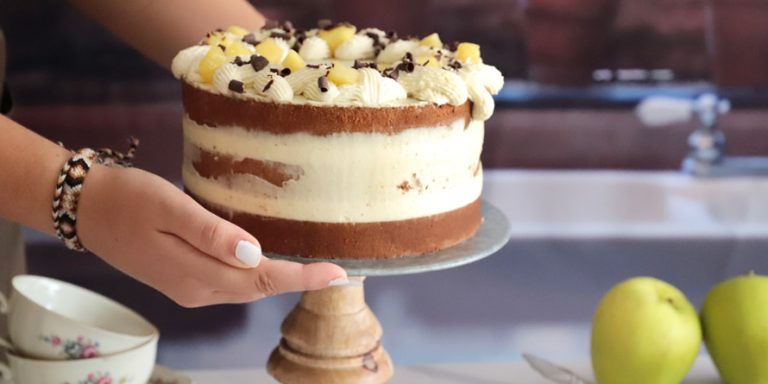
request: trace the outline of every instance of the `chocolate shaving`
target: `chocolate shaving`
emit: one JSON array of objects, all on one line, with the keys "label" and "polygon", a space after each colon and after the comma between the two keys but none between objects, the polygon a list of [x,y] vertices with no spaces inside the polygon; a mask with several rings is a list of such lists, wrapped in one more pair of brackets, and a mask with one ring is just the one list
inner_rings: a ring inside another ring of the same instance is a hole
[{"label": "chocolate shaving", "polygon": [[284,69],[280,70],[279,74],[284,77],[290,75],[292,71],[291,70],[290,68],[282,68]]},{"label": "chocolate shaving", "polygon": [[236,80],[231,80],[228,85],[228,89],[234,92],[241,93],[245,92],[244,91],[244,83],[240,81]]},{"label": "chocolate shaving", "polygon": [[405,56],[404,56],[403,60],[411,62],[415,59],[414,58],[411,52],[406,52]]},{"label": "chocolate shaving", "polygon": [[238,66],[242,66],[251,62],[247,61],[244,61],[240,56],[236,56],[233,62],[234,64]]},{"label": "chocolate shaving", "polygon": [[374,45],[380,44],[380,35],[376,33],[372,32],[366,32],[365,35],[370,38],[374,41]]},{"label": "chocolate shaving", "polygon": [[327,77],[325,76],[320,76],[317,81],[318,87],[322,93],[328,92],[329,88],[329,81]]},{"label": "chocolate shaving", "polygon": [[262,56],[256,55],[252,55],[251,58],[250,63],[253,68],[256,72],[258,72],[265,68],[269,63],[267,59]]},{"label": "chocolate shaving", "polygon": [[266,20],[265,25],[264,23],[263,29],[272,29],[277,28],[281,25],[280,24],[277,20],[273,20],[269,19],[271,20]]},{"label": "chocolate shaving", "polygon": [[450,62],[448,66],[453,69],[458,70],[462,68],[463,66],[460,61],[454,60]]},{"label": "chocolate shaving", "polygon": [[399,70],[395,68],[388,68],[388,69],[384,71],[384,76],[388,77],[394,80],[397,80],[399,76]]},{"label": "chocolate shaving", "polygon": [[220,44],[217,45],[223,52],[226,51],[226,47],[224,45]]},{"label": "chocolate shaving", "polygon": [[302,31],[298,31],[300,32],[296,32],[295,36],[296,38],[295,49],[301,48],[300,47],[300,46],[306,39],[306,32]]},{"label": "chocolate shaving", "polygon": [[413,62],[407,61],[405,61],[397,65],[396,70],[401,71],[408,73],[412,73],[415,69],[415,66]]},{"label": "chocolate shaving", "polygon": [[265,86],[262,91],[264,93],[266,93],[271,87],[274,82],[274,80],[272,79],[270,79]]},{"label": "chocolate shaving", "polygon": [[249,33],[242,37],[242,41],[248,44],[255,45],[259,44],[259,42],[256,38],[256,37],[253,33]]},{"label": "chocolate shaving", "polygon": [[376,63],[362,60],[356,59],[353,64],[353,68],[356,69],[367,68],[378,69]]}]

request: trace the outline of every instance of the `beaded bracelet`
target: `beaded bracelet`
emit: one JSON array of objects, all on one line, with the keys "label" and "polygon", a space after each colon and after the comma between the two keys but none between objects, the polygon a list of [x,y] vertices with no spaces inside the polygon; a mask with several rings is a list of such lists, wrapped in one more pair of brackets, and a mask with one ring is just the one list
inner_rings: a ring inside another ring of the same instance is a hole
[{"label": "beaded bracelet", "polygon": [[58,178],[54,194],[52,208],[53,225],[57,236],[70,249],[82,252],[86,251],[78,237],[76,227],[78,202],[85,178],[93,163],[116,167],[130,167],[132,159],[140,141],[133,137],[129,141],[129,149],[125,154],[106,148],[95,150],[88,148],[84,148],[74,153],[72,157],[65,163]]}]

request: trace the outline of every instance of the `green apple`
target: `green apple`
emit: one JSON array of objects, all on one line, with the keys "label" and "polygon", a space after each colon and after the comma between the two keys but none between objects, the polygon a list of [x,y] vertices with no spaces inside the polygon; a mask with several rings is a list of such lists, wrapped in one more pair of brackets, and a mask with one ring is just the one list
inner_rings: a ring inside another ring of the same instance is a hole
[{"label": "green apple", "polygon": [[751,274],[728,280],[717,285],[708,293],[701,311],[701,317],[706,346],[716,365],[723,380],[729,384],[768,384],[768,277]]},{"label": "green apple", "polygon": [[679,384],[690,369],[698,353],[701,343],[701,328],[696,311],[681,291],[666,282],[651,277],[636,277],[617,284],[603,297],[595,313],[592,326],[591,349],[592,364],[597,382],[601,384]]}]

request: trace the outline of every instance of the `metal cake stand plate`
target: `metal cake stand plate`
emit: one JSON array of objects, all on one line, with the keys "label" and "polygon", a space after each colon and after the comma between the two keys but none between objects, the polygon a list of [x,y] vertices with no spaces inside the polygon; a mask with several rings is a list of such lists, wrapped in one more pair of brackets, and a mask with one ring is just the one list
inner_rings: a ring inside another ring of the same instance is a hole
[{"label": "metal cake stand plate", "polygon": [[[362,284],[332,287],[316,291],[303,293],[299,303],[284,320],[281,328],[282,338],[279,344],[273,351],[267,363],[267,370],[278,381],[285,384],[316,383],[335,384],[370,383],[384,383],[393,376],[394,370],[390,357],[381,344],[382,328],[375,316],[365,302]],[[271,258],[306,263],[325,261],[334,263],[344,268],[350,276],[385,276],[429,272],[461,266],[484,258],[496,252],[506,244],[511,235],[510,223],[500,210],[484,200],[481,206],[483,221],[475,236],[453,247],[436,252],[412,257],[372,260],[316,259],[266,253]]]},{"label": "metal cake stand plate", "polygon": [[429,272],[461,266],[480,260],[496,252],[508,242],[511,234],[510,224],[504,213],[490,203],[483,201],[481,207],[483,221],[475,236],[455,246],[436,252],[417,256],[388,259],[355,260],[341,259],[326,259],[308,258],[266,253],[270,258],[306,263],[319,262],[330,262],[338,265],[345,269],[350,276],[387,276]]}]

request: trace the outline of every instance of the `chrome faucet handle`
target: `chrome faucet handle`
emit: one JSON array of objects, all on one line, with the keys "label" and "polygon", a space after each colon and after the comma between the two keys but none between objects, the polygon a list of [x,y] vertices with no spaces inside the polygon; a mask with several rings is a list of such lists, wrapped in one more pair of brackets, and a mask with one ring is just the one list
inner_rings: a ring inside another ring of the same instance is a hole
[{"label": "chrome faucet handle", "polygon": [[657,127],[690,121],[693,117],[695,113],[704,126],[713,126],[716,122],[718,116],[730,112],[730,102],[726,99],[721,99],[710,93],[699,96],[696,100],[664,96],[655,96],[649,97],[641,101],[636,107],[635,112],[642,123],[650,127]]},{"label": "chrome faucet handle", "polygon": [[651,127],[658,127],[678,123],[686,122],[692,119],[694,111],[694,102],[688,99],[660,96],[653,96],[644,99],[639,103],[635,109],[636,115],[644,125]]}]

